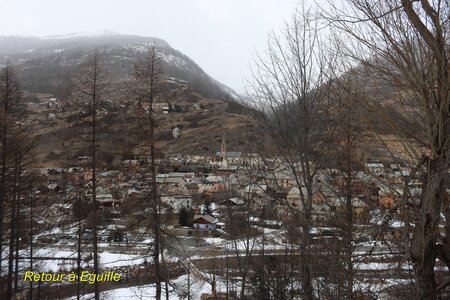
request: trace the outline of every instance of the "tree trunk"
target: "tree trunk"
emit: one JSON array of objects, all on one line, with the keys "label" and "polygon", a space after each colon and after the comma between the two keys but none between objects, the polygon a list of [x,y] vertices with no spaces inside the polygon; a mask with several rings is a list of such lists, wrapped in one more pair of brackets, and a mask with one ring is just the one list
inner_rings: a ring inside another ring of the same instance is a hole
[{"label": "tree trunk", "polygon": [[310,259],[311,261],[310,252],[310,235],[309,231],[310,229],[310,225],[301,227],[303,231],[302,236],[300,254],[301,259],[300,263],[301,267],[301,279],[303,290],[303,299],[308,300],[313,300],[313,289],[311,280]]},{"label": "tree trunk", "polygon": [[18,292],[19,265],[19,224],[21,196],[21,175],[22,169],[21,162],[22,162],[20,154],[17,154],[18,173],[17,176],[18,176],[17,183],[17,201],[16,214],[14,219],[15,221],[15,260],[14,283],[14,293]]},{"label": "tree trunk", "polygon": [[[81,265],[81,248],[82,238],[82,234],[81,217],[79,212],[77,213],[78,217],[78,231],[77,250],[77,300],[81,299],[80,298],[80,290],[81,286],[80,285]],[[79,196],[78,198],[78,210],[80,210],[81,209],[80,198]]]},{"label": "tree trunk", "polygon": [[[29,260],[30,258],[29,267],[29,271],[32,272],[33,270],[33,226],[34,208],[33,204],[34,198],[33,190],[33,186],[31,183],[30,203],[30,232],[29,230],[30,253]],[[30,280],[29,289],[29,299],[32,300],[33,298],[33,282],[34,281]]]},{"label": "tree trunk", "polygon": [[[4,123],[2,133],[2,141],[3,145],[2,150],[2,166],[0,182],[0,258],[4,257],[3,256],[3,228],[4,212],[4,208],[6,200],[6,165],[7,141],[6,134],[7,136],[7,129]],[[0,259],[0,278],[2,274],[2,259]]]},{"label": "tree trunk", "polygon": [[[155,149],[154,120],[152,105],[153,105],[153,90],[149,100],[150,110],[150,148],[151,161],[150,168],[151,174],[152,203],[154,216],[153,227],[155,241],[154,256],[155,266],[156,288],[156,292],[155,299],[160,300],[162,291],[161,288],[161,275],[159,258],[160,252],[161,235],[160,226],[161,222],[159,209],[160,209],[159,197],[157,189],[156,174],[156,170],[155,157],[156,153]],[[152,83],[152,90],[153,88],[153,81]]]},{"label": "tree trunk", "polygon": [[347,192],[346,201],[346,226],[344,227],[346,231],[344,234],[345,242],[345,249],[344,249],[346,264],[346,282],[347,280],[346,297],[348,299],[353,299],[353,267],[352,256],[353,252],[352,245],[353,221],[352,198],[351,191],[350,193],[351,185],[351,177],[348,177],[346,185]]},{"label": "tree trunk", "polygon": [[160,64],[155,45],[152,45],[148,50],[144,59],[138,61],[135,65],[134,77],[136,82],[136,90],[132,91],[137,98],[138,106],[142,112],[142,102],[146,102],[149,107],[149,114],[143,113],[142,122],[142,127],[143,131],[140,137],[141,141],[138,142],[145,153],[149,154],[150,161],[146,160],[146,172],[150,174],[150,178],[143,176],[148,189],[144,195],[144,206],[150,209],[152,219],[149,224],[153,233],[154,237],[153,257],[154,263],[156,292],[155,299],[160,300],[162,295],[161,282],[161,270],[159,258],[160,258],[162,238],[160,212],[161,207],[160,198],[156,177],[156,148],[155,123],[153,107],[153,103],[158,95],[162,77],[162,73]]},{"label": "tree trunk", "polygon": [[8,152],[9,145],[7,136],[9,132],[7,122],[7,117],[9,113],[9,101],[11,96],[10,93],[10,77],[9,68],[7,67],[2,70],[4,83],[4,94],[0,96],[2,96],[2,102],[3,114],[2,119],[3,123],[2,130],[2,166],[0,182],[0,276],[1,278],[2,263],[3,251],[2,253],[3,245],[3,230],[4,210],[6,199],[6,175],[7,161],[6,157]]},{"label": "tree trunk", "polygon": [[344,162],[345,166],[345,187],[346,209],[346,223],[344,227],[345,229],[345,245],[346,273],[347,288],[346,289],[346,299],[353,299],[353,267],[352,258],[353,250],[352,246],[353,224],[353,212],[352,199],[353,195],[352,191],[353,175],[352,162],[357,158],[353,156],[355,151],[354,147],[354,143],[352,140],[352,134],[350,130],[352,121],[350,116],[351,112],[347,111],[346,122],[346,137],[345,154],[346,158]]},{"label": "tree trunk", "polygon": [[436,257],[436,244],[439,233],[438,229],[441,205],[446,198],[445,179],[447,175],[448,162],[445,161],[443,156],[429,161],[427,176],[424,181],[423,189],[419,211],[419,218],[411,244],[411,258],[414,265],[414,269],[416,278],[417,294],[417,299],[436,299],[437,295],[434,269]]},{"label": "tree trunk", "polygon": [[17,187],[17,176],[18,170],[17,159],[15,159],[14,169],[13,182],[13,188],[12,193],[13,191],[12,205],[10,219],[10,229],[9,246],[8,269],[7,286],[7,290],[6,295],[7,299],[12,299],[13,293],[13,268],[14,258],[15,236],[16,234],[15,229],[16,207],[17,201],[16,203]]},{"label": "tree trunk", "polygon": [[[92,193],[93,215],[93,249],[94,271],[95,274],[99,274],[98,243],[97,231],[98,221],[98,204],[96,200],[96,188],[97,190],[96,171],[97,164],[96,158],[97,144],[96,135],[97,131],[96,124],[97,102],[97,75],[98,59],[96,54],[94,58],[95,60],[93,65],[95,73],[94,72],[93,83],[92,106],[93,111],[92,114],[92,182]],[[94,284],[95,292],[95,299],[99,300],[99,284],[96,280]]]}]

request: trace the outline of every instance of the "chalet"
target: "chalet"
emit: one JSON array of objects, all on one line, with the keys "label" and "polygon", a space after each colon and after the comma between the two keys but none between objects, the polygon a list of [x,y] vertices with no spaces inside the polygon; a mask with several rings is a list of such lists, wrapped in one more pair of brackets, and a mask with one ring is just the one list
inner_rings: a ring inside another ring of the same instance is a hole
[{"label": "chalet", "polygon": [[216,219],[208,215],[196,215],[194,216],[193,225],[193,229],[194,227],[193,234],[194,236],[203,237],[207,237],[211,236],[212,232],[216,229],[216,225],[217,221]]}]

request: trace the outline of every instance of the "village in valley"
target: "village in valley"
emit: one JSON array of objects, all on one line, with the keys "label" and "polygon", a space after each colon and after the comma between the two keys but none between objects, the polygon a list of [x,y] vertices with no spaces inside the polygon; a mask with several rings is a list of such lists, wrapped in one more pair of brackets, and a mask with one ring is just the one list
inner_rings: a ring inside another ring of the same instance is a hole
[{"label": "village in valley", "polygon": [[[414,0],[270,1],[134,1],[132,5],[109,1],[22,1],[0,5],[0,300],[76,299],[297,300],[450,299],[450,44],[449,1]],[[101,30],[100,25],[121,31]]]},{"label": "village in valley", "polygon": [[[237,298],[242,279],[241,260],[268,258],[282,262],[284,256],[295,257],[302,251],[298,240],[301,227],[295,217],[302,214],[302,200],[308,193],[304,184],[300,192],[298,181],[303,178],[279,157],[263,157],[257,153],[228,151],[226,134],[222,133],[221,148],[213,155],[194,155],[172,154],[156,161],[159,170],[156,176],[160,198],[161,227],[166,277],[178,278],[170,293],[178,296],[195,295],[208,299],[208,295]],[[362,293],[382,295],[385,289],[407,281],[412,265],[404,258],[413,225],[408,223],[408,205],[399,208],[399,201],[403,201],[404,184],[408,185],[410,207],[416,205],[422,190],[421,181],[413,176],[411,167],[406,163],[371,161],[356,173],[351,188],[351,208],[354,221],[351,233],[353,262],[358,279],[354,286]],[[142,202],[145,185],[145,159],[137,157],[120,161],[113,167],[97,170],[97,196],[101,218],[98,230],[100,264],[101,270],[119,272],[124,280],[132,286],[146,281],[142,279],[152,275],[152,254],[149,250],[154,240],[148,223],[143,222],[151,213]],[[76,267],[76,245],[79,240],[76,207],[78,198],[89,198],[92,171],[89,164],[91,157],[79,156],[77,166],[62,168],[41,168],[33,170],[39,174],[39,188],[33,191],[32,197],[45,204],[39,234],[34,236],[35,250],[40,253],[33,258],[41,270],[70,270]],[[313,239],[310,250],[321,264],[339,265],[345,252],[343,241],[347,228],[343,220],[346,215],[346,200],[342,193],[344,176],[339,170],[319,170],[313,185],[310,235]],[[90,265],[90,246],[88,242],[84,247],[83,264]],[[315,270],[317,276],[325,276],[331,271],[324,267]],[[82,237],[89,242],[91,232],[85,232]],[[180,132],[174,127],[173,138],[179,138]],[[189,286],[186,280],[186,276],[191,276]],[[56,255],[55,259],[47,260],[50,255]],[[87,183],[86,189],[79,188]]]},{"label": "village in valley", "polygon": [[[89,276],[117,276],[117,282],[102,283],[101,294],[105,298],[132,297],[137,291],[152,298],[156,294],[155,245],[159,245],[161,281],[171,283],[163,289],[171,299],[240,299],[245,292],[258,299],[261,288],[258,284],[265,284],[278,293],[301,290],[301,257],[307,253],[310,264],[315,266],[311,271],[319,298],[344,290],[347,282],[336,271],[352,270],[352,290],[359,299],[388,298],[411,284],[413,265],[406,255],[415,229],[414,214],[423,191],[423,181],[412,163],[398,155],[388,156],[386,160],[373,159],[377,145],[366,144],[367,155],[358,155],[350,168],[312,156],[311,161],[289,156],[283,151],[267,151],[256,141],[261,135],[250,137],[247,143],[235,143],[240,129],[224,128],[213,133],[214,141],[200,152],[166,153],[160,148],[167,144],[154,143],[158,153],[153,161],[148,149],[121,152],[105,143],[95,152],[78,141],[65,151],[55,151],[39,156],[44,165],[62,165],[43,167],[32,166],[23,173],[24,184],[17,213],[26,226],[16,228],[25,234],[17,261],[17,274],[34,274],[43,278],[47,275],[60,281],[17,282],[24,294],[31,290],[37,295],[73,299],[81,295],[92,295],[92,284],[87,284]],[[173,145],[183,139],[191,140],[189,125],[179,123],[193,115],[211,116],[217,107],[204,101],[191,104],[163,102],[138,104],[137,111],[144,116],[152,115],[163,124],[158,132],[165,132],[165,139]],[[44,132],[79,125],[75,118],[84,109],[50,95],[39,95],[38,100],[26,102],[30,113],[21,126],[35,126]],[[121,114],[133,114],[137,109],[122,102],[105,101],[97,113],[99,125]],[[438,261],[434,271],[440,276],[446,276],[446,265]],[[445,235],[446,218],[442,213],[438,229]],[[72,274],[81,281],[72,283],[59,274]],[[187,83],[169,78],[163,79],[183,87]],[[93,253],[97,253],[98,271],[92,273],[95,264]],[[158,193],[152,196],[153,182]],[[309,240],[305,248],[305,229]],[[92,153],[97,155],[95,166]]]}]

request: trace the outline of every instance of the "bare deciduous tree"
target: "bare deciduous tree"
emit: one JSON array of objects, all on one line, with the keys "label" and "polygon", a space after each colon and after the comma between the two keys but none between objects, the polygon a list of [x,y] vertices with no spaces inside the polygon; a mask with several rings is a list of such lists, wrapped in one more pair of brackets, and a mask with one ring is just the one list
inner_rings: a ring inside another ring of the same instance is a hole
[{"label": "bare deciduous tree", "polygon": [[311,10],[301,8],[293,17],[291,22],[286,24],[281,37],[271,34],[265,55],[258,56],[250,85],[250,93],[253,97],[255,104],[263,114],[262,119],[262,124],[270,135],[283,162],[295,179],[295,186],[299,189],[301,204],[297,214],[300,218],[299,223],[302,229],[300,247],[300,253],[301,279],[304,299],[313,299],[311,249],[312,203],[315,181],[322,164],[322,160],[327,147],[326,135],[327,127],[326,117],[328,105],[329,81],[330,69],[333,63],[331,57],[326,50],[326,36],[322,35],[320,29],[320,23]]},{"label": "bare deciduous tree", "polygon": [[[0,78],[0,97],[1,105],[0,109],[1,117],[1,157],[0,192],[0,257],[2,257],[3,227],[5,205],[8,197],[7,192],[8,171],[11,161],[14,156],[11,151],[12,145],[12,141],[15,124],[15,109],[22,95],[22,94],[17,77],[13,68],[9,63],[3,68],[1,69]],[[2,268],[2,261],[0,258],[0,275]]]},{"label": "bare deciduous tree", "polygon": [[[3,243],[3,233],[5,229],[9,231],[8,246],[9,244],[6,287],[4,290],[7,294],[0,293],[0,295],[10,299],[20,291],[19,276],[21,271],[19,261],[20,260],[19,253],[26,246],[23,237],[25,237],[28,228],[27,224],[20,222],[27,205],[24,200],[24,195],[30,188],[28,183],[30,176],[26,174],[28,168],[30,164],[30,153],[33,143],[28,129],[22,121],[24,116],[25,110],[22,101],[22,94],[18,80],[13,67],[8,64],[0,70],[0,99],[1,153],[0,204],[0,239]],[[2,226],[8,221],[9,226],[5,228]],[[0,256],[2,252],[0,249]]]},{"label": "bare deciduous tree", "polygon": [[[341,7],[335,7],[335,12],[330,18],[346,37],[347,42],[344,50],[347,57],[363,66],[365,76],[369,76],[379,82],[387,82],[396,89],[396,105],[402,111],[415,118],[419,130],[414,131],[409,128],[402,128],[392,119],[386,118],[387,122],[396,132],[415,164],[415,168],[422,174],[423,187],[420,202],[415,208],[416,217],[414,232],[409,251],[414,267],[417,295],[421,299],[435,299],[441,290],[447,286],[450,282],[436,282],[434,269],[436,258],[440,256],[440,249],[448,251],[449,244],[439,245],[439,217],[447,196],[445,188],[450,164],[449,146],[450,140],[450,92],[449,62],[450,50],[449,42],[450,26],[449,17],[450,5],[449,1],[433,1],[423,0],[419,1],[403,0],[391,1],[349,0]],[[381,98],[364,103],[370,108],[374,108],[376,102],[386,95],[385,91],[381,91]]]},{"label": "bare deciduous tree", "polygon": [[[133,96],[137,102],[138,114],[138,119],[140,131],[137,138],[140,142],[137,145],[136,150],[138,155],[143,158],[144,168],[143,167],[146,184],[144,193],[145,201],[144,205],[151,210],[151,225],[154,238],[154,246],[153,253],[155,273],[156,293],[156,299],[161,299],[161,274],[160,259],[162,239],[161,222],[161,202],[156,179],[157,172],[156,165],[156,124],[154,115],[153,106],[159,95],[163,78],[162,73],[160,59],[155,45],[152,45],[147,51],[144,58],[138,61],[135,65],[134,74],[135,84],[133,88]],[[148,106],[148,113],[143,107]]]},{"label": "bare deciduous tree", "polygon": [[346,300],[354,298],[354,262],[355,258],[353,254],[354,250],[355,234],[354,226],[355,222],[354,205],[353,203],[356,196],[355,189],[356,177],[357,171],[362,169],[362,155],[363,131],[361,119],[362,118],[361,111],[358,104],[359,98],[357,85],[350,74],[346,74],[338,79],[334,80],[331,96],[333,113],[331,117],[334,123],[333,130],[329,132],[332,149],[328,154],[328,165],[330,172],[326,172],[330,179],[330,187],[335,195],[337,204],[344,209],[335,213],[334,225],[341,230],[343,238],[342,248],[343,264],[343,270],[336,274],[343,274],[344,292]]},{"label": "bare deciduous tree", "polygon": [[[91,158],[90,168],[91,172],[89,183],[89,187],[90,191],[86,193],[91,200],[91,204],[92,210],[88,218],[88,223],[92,230],[93,258],[93,270],[95,274],[99,273],[98,237],[99,213],[99,204],[97,200],[97,169],[99,164],[97,156],[99,149],[99,140],[98,133],[99,129],[98,122],[98,111],[107,91],[106,71],[101,61],[100,53],[97,50],[83,62],[81,66],[81,71],[77,79],[77,93],[83,113],[87,116],[87,120],[80,120],[78,131],[79,135],[75,144],[84,149]],[[94,282],[95,299],[100,299],[100,293],[99,282]]]}]

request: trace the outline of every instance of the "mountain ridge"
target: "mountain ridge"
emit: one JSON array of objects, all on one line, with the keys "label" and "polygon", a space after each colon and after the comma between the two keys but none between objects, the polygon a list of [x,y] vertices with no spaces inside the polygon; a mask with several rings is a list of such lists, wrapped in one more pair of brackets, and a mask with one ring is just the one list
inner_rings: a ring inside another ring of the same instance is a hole
[{"label": "mountain ridge", "polygon": [[[213,154],[220,148],[221,137],[224,132],[228,135],[229,149],[242,151],[247,139],[244,134],[252,123],[251,109],[240,104],[239,95],[230,88],[211,77],[192,59],[172,47],[165,40],[148,37],[109,34],[100,36],[71,36],[59,39],[23,38],[14,37],[10,38],[0,37],[0,42],[14,44],[14,41],[22,41],[22,45],[9,54],[0,54],[0,63],[4,63],[8,60],[14,65],[26,95],[26,104],[32,115],[27,121],[33,128],[39,143],[37,164],[53,163],[62,166],[72,159],[66,157],[58,139],[64,127],[76,121],[80,112],[70,112],[66,107],[70,103],[75,86],[74,79],[80,71],[79,65],[96,49],[100,52],[112,84],[117,87],[122,86],[132,79],[133,64],[146,52],[148,46],[157,41],[156,49],[159,55],[164,75],[164,90],[157,102],[170,103],[174,106],[181,107],[183,111],[166,114],[159,113],[156,117],[158,123],[159,145],[166,153]],[[120,132],[120,127],[127,124],[132,128],[135,124],[131,123],[133,112],[124,108],[122,100],[126,95],[121,94],[120,88],[106,98],[109,104],[103,108],[101,119],[115,132]],[[176,126],[183,129],[180,138],[172,138],[172,129]],[[47,107],[47,102],[53,97],[57,98],[58,107]],[[108,143],[111,139],[106,135],[99,138]],[[110,144],[109,148],[113,149],[118,145]],[[109,156],[114,153],[110,152],[103,155]]]},{"label": "mountain ridge", "polygon": [[[54,56],[65,57],[69,55],[78,55],[78,59],[73,58],[74,62],[71,65],[77,65],[82,61],[84,54],[92,52],[94,48],[108,51],[116,50],[116,52],[121,48],[130,52],[123,51],[115,54],[133,59],[148,46],[155,44],[162,57],[166,64],[166,71],[170,77],[176,77],[177,73],[174,69],[172,63],[184,64],[185,70],[180,75],[182,80],[190,81],[199,88],[206,89],[200,85],[208,85],[209,92],[209,96],[222,97],[228,97],[231,99],[238,100],[242,97],[231,88],[218,81],[204,71],[196,62],[180,51],[171,47],[169,43],[160,38],[127,34],[120,34],[109,31],[102,32],[104,33],[87,35],[75,33],[66,35],[39,37],[7,36],[0,36],[0,64],[4,64],[8,61],[19,67],[18,73],[21,73],[20,66],[22,65],[29,69],[37,66],[30,65],[31,60],[45,60]],[[128,63],[128,71],[133,67]],[[23,79],[27,82],[27,77]],[[78,51],[78,54],[73,53]]]}]

